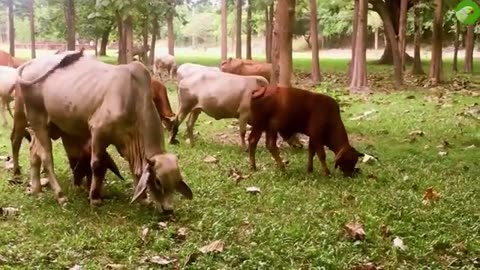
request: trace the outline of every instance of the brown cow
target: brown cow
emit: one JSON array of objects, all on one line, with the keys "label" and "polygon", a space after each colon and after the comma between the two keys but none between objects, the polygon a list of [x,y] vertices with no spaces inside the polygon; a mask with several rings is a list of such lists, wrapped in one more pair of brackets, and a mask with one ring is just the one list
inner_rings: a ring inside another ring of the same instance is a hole
[{"label": "brown cow", "polygon": [[278,131],[282,137],[290,138],[294,133],[302,133],[309,136],[309,150],[307,172],[313,172],[313,158],[316,153],[322,166],[325,175],[331,174],[326,164],[324,145],[335,153],[335,168],[339,167],[345,176],[351,176],[358,171],[355,167],[359,157],[364,156],[350,145],[344,124],[342,122],[338,103],[332,98],[326,95],[296,88],[283,88],[269,85],[258,89],[252,93],[251,110],[252,129],[249,138],[249,146],[250,162],[253,170],[256,170],[255,157],[256,146],[263,132],[266,131],[266,145],[280,169],[284,170],[285,166],[279,155],[279,151],[276,144]]},{"label": "brown cow", "polygon": [[171,108],[166,88],[161,82],[152,78],[150,86],[152,97],[154,103],[158,113],[165,127],[169,131],[171,131],[172,127],[173,120],[172,120],[175,116]]},{"label": "brown cow", "polygon": [[220,66],[221,71],[234,74],[241,75],[254,75],[261,76],[265,78],[270,82],[271,75],[272,69],[272,63],[267,63],[250,60],[235,59],[229,58],[223,61]]},{"label": "brown cow", "polygon": [[16,68],[18,67],[25,62],[27,61],[23,60],[13,57],[8,53],[2,50],[0,50],[0,65],[4,66],[8,66]]}]

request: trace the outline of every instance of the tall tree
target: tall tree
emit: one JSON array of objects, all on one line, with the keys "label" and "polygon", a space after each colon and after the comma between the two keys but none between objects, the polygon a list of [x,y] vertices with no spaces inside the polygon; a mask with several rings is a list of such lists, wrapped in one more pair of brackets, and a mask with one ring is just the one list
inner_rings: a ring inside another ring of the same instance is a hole
[{"label": "tall tree", "polygon": [[400,6],[399,27],[399,36],[398,34],[399,47],[400,61],[403,72],[405,69],[405,60],[406,38],[406,33],[407,11],[407,5],[408,0],[400,0],[401,2]]},{"label": "tall tree", "polygon": [[442,29],[443,21],[443,0],[435,0],[435,5],[433,22],[432,41],[431,63],[430,66],[430,73],[429,75],[433,85],[435,85],[442,82],[442,64],[443,66],[442,59],[442,33],[443,27]]},{"label": "tall tree", "polygon": [[367,16],[368,0],[355,0],[358,1],[358,13],[353,16],[358,21],[356,22],[357,26],[356,37],[354,50],[355,50],[354,54],[355,56],[352,60],[352,78],[350,84],[350,91],[355,92],[359,92],[368,91],[368,85],[366,63],[366,45],[367,23]]},{"label": "tall tree", "polygon": [[29,0],[29,20],[30,32],[31,50],[31,59],[36,58],[35,32],[34,15],[34,0]]},{"label": "tall tree", "polygon": [[279,74],[278,85],[281,87],[290,87],[291,85],[292,68],[293,64],[292,55],[292,48],[293,28],[295,20],[295,8],[296,0],[278,0],[277,5],[276,15],[275,32],[279,34],[277,34],[277,40],[273,42],[277,43],[277,47],[279,52],[278,55],[279,56],[278,63],[280,69]]},{"label": "tall tree", "polygon": [[9,36],[9,52],[11,56],[15,56],[15,35],[14,16],[14,5],[13,0],[7,0],[8,17],[8,21],[9,31],[8,30]]},{"label": "tall tree", "polygon": [[468,25],[467,28],[467,32],[465,40],[465,53],[464,68],[464,72],[467,73],[472,73],[473,69],[473,53],[474,49],[475,35],[474,31],[475,25]]},{"label": "tall tree", "polygon": [[421,16],[420,12],[419,1],[417,0],[414,7],[414,33],[415,31],[414,38],[414,57],[412,71],[413,74],[420,75],[425,74],[422,67],[420,51],[421,49]]},{"label": "tall tree", "polygon": [[75,50],[76,39],[75,22],[75,9],[74,0],[65,0],[64,11],[67,28],[67,50]]},{"label": "tall tree", "polygon": [[106,56],[106,51],[109,40],[110,32],[111,32],[113,27],[113,23],[111,21],[105,28],[102,32],[101,37],[99,53],[100,56]]},{"label": "tall tree", "polygon": [[452,67],[452,71],[456,73],[458,72],[458,54],[460,43],[459,36],[460,38],[460,23],[458,19],[455,19],[455,30],[454,49],[453,60]]},{"label": "tall tree", "polygon": [[268,5],[266,5],[265,10],[265,47],[266,59],[267,63],[272,63],[272,54],[273,48],[272,44],[273,40],[273,28],[274,6],[273,2]]},{"label": "tall tree", "polygon": [[251,45],[252,27],[252,9],[251,0],[247,0],[247,8],[246,27],[246,59],[252,59],[252,49]]},{"label": "tall tree", "polygon": [[310,18],[310,38],[312,39],[311,43],[312,49],[312,63],[311,78],[314,83],[320,83],[320,76],[319,53],[318,39],[317,18],[317,5],[316,0],[309,0]]},{"label": "tall tree", "polygon": [[148,14],[144,16],[142,31],[142,39],[143,43],[142,45],[143,49],[142,56],[142,62],[146,65],[150,64],[149,63],[148,52],[147,48],[149,47],[148,41],[149,33],[149,18]]},{"label": "tall tree", "polygon": [[351,60],[348,67],[348,83],[349,85],[352,81],[353,75],[353,66],[356,58],[355,58],[357,37],[358,25],[358,19],[357,17],[359,13],[359,2],[358,0],[354,0],[354,8],[352,18],[353,23],[352,40],[352,45]]},{"label": "tall tree", "polygon": [[126,63],[130,63],[133,59],[133,16],[129,13],[124,20],[123,23],[123,27],[125,43],[125,59]]},{"label": "tall tree", "polygon": [[236,0],[236,12],[235,41],[236,48],[235,55],[236,53],[236,58],[241,59],[242,57],[242,47],[241,36],[242,10],[242,0]]},{"label": "tall tree", "polygon": [[171,55],[174,55],[174,48],[175,40],[173,24],[173,20],[175,9],[172,2],[170,9],[166,16],[167,26],[168,49],[168,53]]},{"label": "tall tree", "polygon": [[221,57],[222,61],[227,59],[228,55],[228,45],[227,47],[228,39],[227,25],[228,9],[228,0],[221,0]]},{"label": "tall tree", "polygon": [[153,65],[154,63],[155,52],[157,36],[159,31],[159,28],[158,15],[155,14],[152,21],[151,34],[152,38],[150,47],[149,60],[149,65]]}]

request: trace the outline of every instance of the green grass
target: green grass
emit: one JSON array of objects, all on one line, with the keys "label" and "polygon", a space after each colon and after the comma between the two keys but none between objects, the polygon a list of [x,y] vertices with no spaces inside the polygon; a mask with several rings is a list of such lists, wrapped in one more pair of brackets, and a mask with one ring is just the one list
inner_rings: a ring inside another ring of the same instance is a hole
[{"label": "green grass", "polygon": [[[56,171],[70,202],[64,207],[59,207],[48,187],[40,199],[24,194],[24,185],[8,185],[11,173],[1,169],[0,205],[20,208],[18,216],[0,219],[0,264],[3,269],[62,269],[78,264],[87,269],[100,269],[111,263],[125,264],[130,270],[140,266],[159,267],[153,263],[142,263],[142,258],[158,255],[177,259],[179,267],[187,269],[347,269],[359,263],[373,262],[387,269],[441,269],[452,268],[473,269],[480,258],[480,187],[478,183],[480,172],[480,132],[478,119],[459,115],[469,106],[478,102],[478,98],[453,89],[452,84],[446,84],[443,88],[423,89],[410,79],[406,90],[389,93],[382,91],[366,97],[348,95],[338,80],[344,80],[346,61],[321,61],[326,81],[316,90],[333,95],[339,100],[343,110],[342,116],[353,145],[360,151],[378,156],[379,162],[371,164],[361,163],[362,175],[353,179],[345,178],[336,170],[330,179],[321,175],[319,161],[315,160],[315,172],[306,174],[306,151],[283,147],[280,154],[289,161],[285,174],[278,171],[263,144],[259,144],[257,161],[260,171],[252,173],[249,168],[247,155],[240,150],[235,120],[216,121],[202,114],[197,123],[196,145],[192,149],[184,140],[185,125],[181,126],[179,146],[168,145],[168,151],[178,154],[184,176],[194,193],[194,200],[188,201],[176,196],[176,219],[168,221],[167,229],[160,229],[157,223],[166,219],[152,209],[129,203],[133,191],[128,166],[114,150],[110,150],[128,180],[123,182],[108,172],[106,189],[108,197],[102,206],[94,209],[89,206],[86,193],[75,189],[70,182],[71,175],[63,149],[57,141],[54,146]],[[224,240],[226,250],[217,254],[199,255],[194,262],[186,263],[191,254],[214,240]],[[362,241],[353,241],[344,234],[343,225],[357,218],[362,223],[367,237]],[[368,65],[377,84],[389,89],[391,67]],[[441,194],[440,200],[431,206],[422,204],[423,193],[429,186]],[[0,129],[1,155],[10,155],[9,127]],[[28,147],[25,141],[21,153],[24,182],[28,179]],[[218,59],[206,57],[193,59],[179,56],[179,62],[189,61],[213,65],[218,64]],[[445,140],[450,144],[447,156],[439,156],[437,146]],[[175,239],[177,228],[186,227],[188,231],[185,242]],[[173,109],[178,106],[173,84],[168,82],[170,99]],[[229,175],[234,168],[247,178],[237,184]],[[394,248],[392,242],[395,237],[400,237],[408,248],[404,251]],[[422,129],[426,135],[409,142],[409,131]],[[371,109],[378,111],[361,121],[349,119]],[[307,72],[310,63],[306,60],[297,60],[294,66]],[[246,192],[248,186],[259,186],[261,194],[253,195]],[[220,160],[217,165],[202,161],[209,154]],[[141,240],[142,226],[150,227],[146,243]],[[381,225],[387,225],[393,234],[383,238]],[[473,89],[479,77],[467,76]],[[333,170],[332,153],[328,152],[328,165]],[[463,149],[473,143],[477,148]],[[440,92],[444,97],[437,101]]]}]

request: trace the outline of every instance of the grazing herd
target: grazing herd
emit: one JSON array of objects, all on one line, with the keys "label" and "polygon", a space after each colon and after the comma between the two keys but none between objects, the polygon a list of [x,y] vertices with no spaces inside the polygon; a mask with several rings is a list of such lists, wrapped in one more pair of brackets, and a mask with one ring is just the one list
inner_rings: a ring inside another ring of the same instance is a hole
[{"label": "grazing herd", "polygon": [[[20,175],[19,152],[23,137],[30,141],[30,192],[35,195],[41,192],[40,176],[42,167],[58,202],[62,204],[67,200],[58,181],[53,162],[52,141],[61,138],[72,172],[74,186],[83,186],[88,190],[90,203],[94,205],[101,203],[106,172],[110,170],[123,180],[116,163],[106,150],[111,144],[128,163],[133,179],[133,194],[131,202],[138,201],[143,204],[153,203],[157,209],[167,213],[173,213],[173,193],[178,192],[190,200],[194,194],[183,178],[177,156],[166,151],[164,128],[171,132],[170,144],[178,144],[177,136],[180,124],[187,118],[187,133],[190,144],[194,145],[193,127],[201,112],[217,120],[230,118],[239,119],[240,144],[243,150],[249,152],[251,168],[256,171],[255,151],[262,133],[266,132],[266,145],[280,169],[285,170],[277,145],[278,134],[292,146],[301,146],[296,134],[301,133],[309,136],[307,171],[313,172],[313,156],[318,155],[325,176],[331,173],[325,162],[325,146],[335,153],[335,165],[347,176],[353,176],[358,170],[355,166],[361,154],[350,145],[346,131],[341,119],[338,103],[331,97],[309,91],[293,88],[284,88],[269,84],[272,64],[231,58],[221,63],[218,68],[189,63],[178,65],[172,55],[162,55],[156,58],[154,64],[154,73],[160,73],[165,70],[171,80],[176,75],[178,104],[177,115],[172,111],[165,86],[154,78],[145,65],[137,61],[122,65],[111,65],[85,55],[83,50],[59,52],[24,62],[0,53],[0,93],[4,107],[14,98],[15,104],[13,116],[14,122],[11,136],[13,167],[13,175]],[[252,127],[246,144],[247,123]]]}]

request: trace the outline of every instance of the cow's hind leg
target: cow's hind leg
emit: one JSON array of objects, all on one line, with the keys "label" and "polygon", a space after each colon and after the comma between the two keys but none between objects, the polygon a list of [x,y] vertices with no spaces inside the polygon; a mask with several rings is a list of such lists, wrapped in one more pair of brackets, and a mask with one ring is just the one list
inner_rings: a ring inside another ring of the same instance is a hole
[{"label": "cow's hind leg", "polygon": [[241,146],[247,153],[248,149],[248,148],[245,141],[245,134],[246,136],[248,117],[249,117],[248,113],[240,113],[239,120],[239,130],[240,136]]},{"label": "cow's hind leg", "polygon": [[271,130],[266,132],[266,146],[267,148],[270,152],[280,170],[285,170],[285,166],[279,154],[279,150],[277,144],[277,132]]},{"label": "cow's hind leg", "polygon": [[[39,125],[37,126],[32,126],[33,129],[40,148],[41,148],[40,153],[41,160],[44,167],[52,190],[53,190],[56,197],[57,201],[61,204],[65,203],[67,199],[64,195],[56,177],[54,170],[54,166],[52,150],[52,143],[48,132],[47,125]],[[38,166],[38,173],[40,169]]]},{"label": "cow's hind leg", "polygon": [[200,109],[194,109],[190,114],[189,118],[187,122],[187,130],[188,138],[192,147],[194,146],[194,128],[195,122],[196,122],[201,111]]},{"label": "cow's hind leg", "polygon": [[31,165],[30,172],[30,184],[31,188],[30,193],[36,195],[40,194],[42,190],[42,188],[40,178],[40,169],[42,164],[40,155],[41,147],[37,142],[36,138],[32,135],[32,140],[29,149],[30,167]]},{"label": "cow's hind leg", "polygon": [[251,169],[255,171],[258,169],[256,167],[255,154],[258,142],[261,137],[262,133],[262,130],[252,127],[252,129],[249,135],[248,141],[249,143],[248,147]]},{"label": "cow's hind leg", "polygon": [[180,124],[184,121],[187,116],[191,111],[192,109],[190,106],[186,107],[187,106],[180,105],[180,107],[179,111],[174,120],[172,126],[172,131],[170,140],[170,144],[178,144],[179,142],[176,138]]},{"label": "cow's hind leg", "polygon": [[323,143],[319,144],[314,148],[316,148],[316,152],[319,159],[320,160],[323,171],[323,174],[326,176],[330,175],[330,172],[327,166],[326,161],[326,155]]},{"label": "cow's hind leg", "polygon": [[23,115],[23,118],[16,120],[14,120],[12,132],[11,131],[10,137],[12,152],[13,168],[13,172],[14,176],[17,176],[21,174],[21,172],[19,162],[19,153],[23,137],[26,137],[26,135],[30,135],[26,130],[26,126],[27,121]]},{"label": "cow's hind leg", "polygon": [[103,182],[106,173],[105,164],[102,164],[102,158],[106,153],[106,148],[107,146],[102,139],[101,133],[96,130],[92,130],[92,153],[91,157],[92,181],[90,187],[90,205],[97,205],[101,203],[102,190],[103,186]]}]

